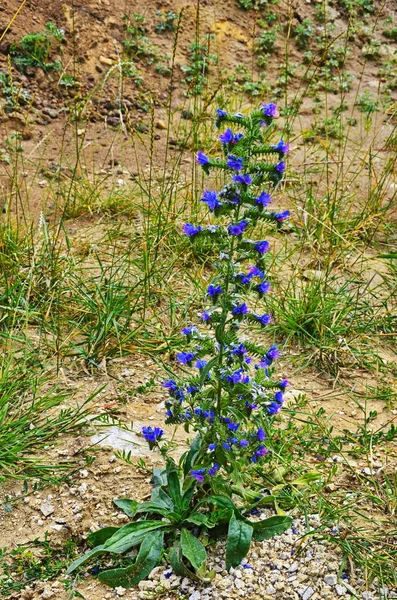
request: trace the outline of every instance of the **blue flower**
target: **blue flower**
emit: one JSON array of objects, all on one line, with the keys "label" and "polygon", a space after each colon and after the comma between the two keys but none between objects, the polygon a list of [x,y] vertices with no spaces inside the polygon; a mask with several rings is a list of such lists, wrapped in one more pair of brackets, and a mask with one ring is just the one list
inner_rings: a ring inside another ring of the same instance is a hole
[{"label": "blue flower", "polygon": [[287,143],[283,143],[285,142],[281,139],[276,145],[271,145],[270,147],[275,150],[284,155],[288,153],[289,151],[289,144]]},{"label": "blue flower", "polygon": [[242,356],[247,353],[247,349],[245,347],[243,343],[241,343],[241,344],[233,346],[231,352],[234,355],[238,356]]},{"label": "blue flower", "polygon": [[223,110],[218,108],[217,110],[216,108],[217,115],[220,117],[227,117],[227,111]]},{"label": "blue flower", "polygon": [[275,118],[278,117],[277,105],[273,103],[268,103],[270,104],[263,104],[261,108],[263,112],[266,117],[271,117]]},{"label": "blue flower", "polygon": [[216,286],[212,284],[210,284],[207,289],[207,295],[213,298],[215,298],[221,294],[222,293],[222,289],[220,285]]},{"label": "blue flower", "polygon": [[252,177],[248,174],[237,174],[239,175],[234,175],[232,178],[235,182],[243,184],[248,185],[252,183]]},{"label": "blue flower", "polygon": [[271,213],[278,222],[282,222],[289,218],[290,214],[290,212],[291,211],[287,210],[280,213]]},{"label": "blue flower", "polygon": [[243,163],[243,158],[239,157],[236,157],[232,155],[228,156],[227,166],[232,169],[239,171],[242,169]]},{"label": "blue flower", "polygon": [[262,192],[259,196],[255,198],[255,200],[256,204],[262,206],[266,206],[271,203],[271,198],[269,194],[265,192]]},{"label": "blue flower", "polygon": [[234,138],[232,130],[229,127],[224,133],[219,136],[219,141],[225,144],[228,144],[232,142]]},{"label": "blue flower", "polygon": [[270,246],[269,242],[268,242],[264,240],[263,241],[257,242],[254,246],[255,250],[260,254],[262,255],[269,251]]},{"label": "blue flower", "polygon": [[285,170],[285,163],[286,162],[282,161],[274,166],[275,170],[279,173],[283,173]]},{"label": "blue flower", "polygon": [[266,281],[267,280],[263,281],[259,284],[256,286],[256,290],[261,294],[264,294],[269,292],[270,288],[270,284]]},{"label": "blue flower", "polygon": [[176,383],[173,379],[169,379],[171,380],[162,381],[164,382],[162,383],[163,387],[170,390],[171,391],[175,391],[179,388],[178,387]]},{"label": "blue flower", "polygon": [[184,328],[183,327],[182,332],[183,334],[189,336],[187,335],[192,335],[192,334],[197,332],[198,330],[196,326],[192,325],[189,326]]},{"label": "blue flower", "polygon": [[213,211],[217,208],[221,207],[222,205],[218,200],[217,194],[215,191],[205,190],[201,199],[201,201],[207,204],[208,208],[212,211]]},{"label": "blue flower", "polygon": [[215,463],[208,471],[208,475],[210,476],[214,476],[217,472],[219,470],[220,466],[218,463]]},{"label": "blue flower", "polygon": [[248,411],[249,410],[254,410],[258,408],[258,405],[254,403],[249,403],[251,402],[246,401],[245,405]]},{"label": "blue flower", "polygon": [[190,475],[194,478],[200,483],[204,482],[204,476],[206,472],[206,469],[199,469],[195,470],[191,470],[190,472]]},{"label": "blue flower", "polygon": [[211,452],[215,450],[217,446],[217,444],[215,443],[210,443],[208,446],[209,451]]},{"label": "blue flower", "polygon": [[186,236],[192,237],[196,235],[202,231],[202,227],[201,226],[197,226],[197,227],[192,224],[188,223],[184,223],[183,230]]},{"label": "blue flower", "polygon": [[142,427],[141,431],[143,435],[149,444],[150,446],[154,444],[159,440],[160,440],[163,435],[164,431],[161,429],[157,427],[153,428],[151,426],[147,427]]},{"label": "blue flower", "polygon": [[192,395],[194,395],[199,392],[199,388],[197,386],[190,384],[189,384],[186,389],[186,393],[188,393]]},{"label": "blue flower", "polygon": [[199,151],[196,158],[197,162],[201,165],[209,165],[210,161],[210,159],[201,151]]},{"label": "blue flower", "polygon": [[231,449],[231,445],[230,444],[226,442],[222,442],[222,446],[225,450],[229,450]]},{"label": "blue flower", "polygon": [[280,381],[278,385],[279,385],[279,386],[284,392],[285,388],[289,385],[289,383],[288,379],[283,379],[285,380]]},{"label": "blue flower", "polygon": [[274,399],[277,403],[281,405],[284,401],[283,393],[280,391],[279,391],[275,393]]},{"label": "blue flower", "polygon": [[280,404],[276,402],[272,402],[269,406],[266,407],[267,412],[269,415],[273,415],[278,413],[281,408],[281,406]]},{"label": "blue flower", "polygon": [[240,223],[233,225],[232,224],[228,226],[228,231],[229,235],[240,236],[248,225],[248,222],[244,220],[243,219]]},{"label": "blue flower", "polygon": [[266,446],[260,445],[253,455],[251,459],[252,462],[256,463],[260,457],[261,457],[267,454],[268,450],[264,447]]},{"label": "blue flower", "polygon": [[272,316],[268,314],[265,314],[261,316],[259,315],[254,315],[255,319],[259,322],[264,326],[270,323],[272,319]]},{"label": "blue flower", "polygon": [[200,359],[195,363],[195,367],[201,370],[202,369],[207,365],[207,361],[204,359]]},{"label": "blue flower", "polygon": [[191,366],[191,363],[195,357],[195,353],[189,352],[181,352],[176,355],[177,360],[182,364]]},{"label": "blue flower", "polygon": [[277,359],[278,358],[280,353],[276,345],[273,345],[268,351],[266,354],[266,358],[269,360],[273,361]]},{"label": "blue flower", "polygon": [[229,422],[227,426],[231,431],[235,432],[239,429],[240,425],[240,424],[232,422]]},{"label": "blue flower", "polygon": [[227,375],[226,380],[230,383],[236,384],[239,383],[249,383],[249,376],[245,373],[244,369],[240,368],[229,375]]},{"label": "blue flower", "polygon": [[211,320],[211,316],[208,312],[204,310],[201,317],[203,322],[207,322]]},{"label": "blue flower", "polygon": [[263,442],[266,438],[266,434],[263,428],[259,428],[257,432],[257,437],[259,441]]},{"label": "blue flower", "polygon": [[173,414],[171,410],[169,409],[167,409],[166,412],[166,416],[169,418],[173,418]]},{"label": "blue flower", "polygon": [[250,283],[251,279],[251,277],[250,276],[243,273],[241,273],[236,276],[240,279],[240,281],[243,285],[247,285]]},{"label": "blue flower", "polygon": [[241,304],[236,306],[232,309],[232,314],[235,315],[244,315],[248,313],[248,308],[245,302]]},{"label": "blue flower", "polygon": [[203,412],[203,417],[208,419],[210,423],[214,422],[215,416],[215,414],[213,410],[207,410]]},{"label": "blue flower", "polygon": [[239,443],[241,447],[247,447],[249,445],[249,441],[245,439],[241,439]]},{"label": "blue flower", "polygon": [[265,275],[263,271],[258,267],[256,266],[252,266],[249,271],[248,275],[252,278],[252,277],[256,277],[263,278]]}]

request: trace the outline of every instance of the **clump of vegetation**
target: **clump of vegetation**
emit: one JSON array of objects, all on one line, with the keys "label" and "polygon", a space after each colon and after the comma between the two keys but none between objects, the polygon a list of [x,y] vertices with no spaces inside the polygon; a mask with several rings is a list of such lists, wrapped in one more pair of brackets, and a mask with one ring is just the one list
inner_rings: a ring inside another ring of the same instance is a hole
[{"label": "clump of vegetation", "polygon": [[25,90],[21,85],[15,85],[10,74],[6,73],[0,72],[0,88],[2,93],[5,98],[6,105],[14,108],[19,106],[24,105],[29,101],[30,96],[27,90]]},{"label": "clump of vegetation", "polygon": [[[258,57],[258,64],[261,66],[265,66],[267,63],[268,57],[275,52],[276,47],[277,35],[279,29],[276,25],[270,29],[267,29],[261,32],[259,36],[255,39],[254,44],[254,50]],[[261,27],[266,27],[266,23],[262,20],[259,20],[258,23]]]},{"label": "clump of vegetation", "polygon": [[303,50],[307,48],[310,44],[311,39],[313,34],[313,26],[311,20],[306,18],[300,24],[295,27],[294,32],[295,41],[298,48]]},{"label": "clump of vegetation", "polygon": [[12,43],[9,50],[12,60],[18,69],[22,71],[26,71],[26,69],[40,67],[45,71],[56,70],[60,70],[62,66],[61,61],[57,59],[53,61],[50,60],[51,54],[54,49],[59,49],[61,43],[64,37],[64,30],[55,26],[51,21],[45,25],[44,33],[33,33],[25,36],[17,43]]},{"label": "clump of vegetation", "polygon": [[189,64],[181,67],[185,74],[185,81],[188,85],[187,95],[195,96],[199,95],[203,92],[204,88],[208,81],[207,76],[209,72],[211,64],[217,64],[217,56],[210,53],[210,44],[213,39],[212,35],[203,36],[202,42],[196,42],[191,45],[190,48]]},{"label": "clump of vegetation", "polygon": [[171,11],[167,12],[160,10],[155,13],[160,17],[160,21],[156,24],[155,31],[160,34],[167,32],[171,32],[175,31],[175,23],[178,19],[178,15]]},{"label": "clump of vegetation", "polygon": [[148,64],[153,64],[159,60],[158,52],[151,43],[147,35],[146,19],[145,16],[138,13],[133,13],[132,17],[126,15],[123,17],[124,23],[124,29],[127,36],[123,41],[123,47],[128,57],[132,58],[136,57],[144,60]]}]

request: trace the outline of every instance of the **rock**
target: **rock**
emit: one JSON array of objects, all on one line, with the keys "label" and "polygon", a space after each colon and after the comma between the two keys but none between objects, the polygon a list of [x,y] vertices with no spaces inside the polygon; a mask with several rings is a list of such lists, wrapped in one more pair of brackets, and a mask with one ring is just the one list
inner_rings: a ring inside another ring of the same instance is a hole
[{"label": "rock", "polygon": [[115,591],[116,595],[120,597],[124,596],[126,592],[126,589],[120,586],[118,587],[116,587],[114,591]]},{"label": "rock", "polygon": [[324,581],[327,585],[331,586],[335,586],[337,583],[337,575],[333,574],[328,574],[324,576]]},{"label": "rock", "polygon": [[88,476],[88,471],[85,469],[83,469],[79,471],[79,474],[81,478],[87,478]]},{"label": "rock", "polygon": [[346,594],[347,590],[343,585],[338,584],[335,586],[335,590],[338,596],[342,596]]},{"label": "rock", "polygon": [[41,513],[46,517],[47,517],[54,513],[54,506],[48,503],[43,503],[40,508]]},{"label": "rock", "polygon": [[293,573],[297,571],[299,567],[298,563],[296,562],[294,562],[290,567],[288,570],[289,573]]},{"label": "rock", "polygon": [[99,62],[104,65],[108,66],[112,66],[114,64],[112,60],[103,56],[100,56],[99,58]]},{"label": "rock", "polygon": [[48,116],[52,119],[56,119],[58,116],[58,111],[54,109],[47,107],[42,110],[43,114],[47,115]]},{"label": "rock", "polygon": [[235,582],[235,586],[237,589],[241,589],[245,588],[245,582],[241,579],[236,579]]},{"label": "rock", "polygon": [[307,587],[306,589],[301,592],[299,592],[300,597],[301,595],[302,600],[310,600],[308,599],[312,597],[315,592],[315,590],[311,587]]},{"label": "rock", "polygon": [[120,122],[120,118],[118,117],[112,116],[107,118],[107,124],[112,127],[116,127],[119,126]]},{"label": "rock", "polygon": [[271,584],[267,586],[265,592],[270,595],[274,595],[278,592],[277,591]]},{"label": "rock", "polygon": [[200,600],[201,598],[201,593],[199,591],[195,591],[189,596],[189,600]]},{"label": "rock", "polygon": [[54,592],[49,585],[46,585],[44,588],[42,593],[41,594],[41,598],[49,599],[55,597],[55,593]]}]

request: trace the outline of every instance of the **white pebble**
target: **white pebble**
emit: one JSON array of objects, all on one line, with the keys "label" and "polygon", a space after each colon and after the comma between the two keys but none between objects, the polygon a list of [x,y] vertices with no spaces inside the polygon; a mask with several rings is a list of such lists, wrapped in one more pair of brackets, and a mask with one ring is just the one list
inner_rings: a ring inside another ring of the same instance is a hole
[{"label": "white pebble", "polygon": [[338,583],[335,587],[335,590],[338,595],[338,596],[342,596],[346,594],[347,589],[343,586],[339,584]]},{"label": "white pebble", "polygon": [[192,593],[189,597],[189,600],[200,600],[201,598],[201,594],[197,589],[196,591]]},{"label": "white pebble", "polygon": [[337,575],[333,574],[328,574],[324,576],[324,581],[327,585],[331,586],[335,586],[337,583]]},{"label": "white pebble", "polygon": [[301,595],[302,600],[309,600],[311,597],[315,592],[315,590],[311,587],[307,587],[303,592],[299,592],[300,597]]},{"label": "white pebble", "polygon": [[118,587],[116,587],[115,590],[116,595],[120,597],[124,596],[126,592],[126,589],[120,586]]}]

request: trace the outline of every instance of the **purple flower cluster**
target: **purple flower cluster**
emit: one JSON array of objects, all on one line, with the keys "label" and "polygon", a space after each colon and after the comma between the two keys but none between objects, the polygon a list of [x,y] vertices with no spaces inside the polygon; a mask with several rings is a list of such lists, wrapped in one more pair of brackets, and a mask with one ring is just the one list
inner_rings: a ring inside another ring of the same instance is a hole
[{"label": "purple flower cluster", "polygon": [[[273,199],[264,184],[273,186],[282,179],[285,168],[284,159],[290,147],[283,139],[264,148],[264,140],[270,136],[271,128],[262,129],[262,125],[269,126],[278,115],[277,106],[269,102],[248,117],[217,109],[216,126],[222,128],[219,139],[223,147],[223,159],[211,158],[199,150],[196,160],[206,173],[217,168],[229,174],[229,182],[220,191],[204,190],[200,200],[220,221],[220,226],[186,223],[182,226],[184,233],[193,243],[210,237],[211,249],[218,245],[214,276],[206,289],[206,306],[201,313],[201,320],[207,326],[200,329],[192,323],[182,328],[188,346],[176,354],[179,371],[184,374],[180,379],[177,374],[162,383],[169,396],[165,402],[167,419],[165,423],[182,424],[189,433],[192,429],[200,440],[193,464],[189,464],[189,474],[195,481],[210,486],[215,477],[231,477],[236,467],[243,473],[248,465],[259,463],[269,454],[272,422],[284,403],[283,394],[289,382],[284,378],[273,383],[274,363],[279,355],[278,347],[263,348],[250,340],[248,330],[251,323],[266,327],[272,324],[272,316],[260,309],[250,312],[246,300],[247,293],[255,292],[260,299],[271,290],[266,274],[266,263],[270,245],[265,239],[247,239],[247,230],[255,232],[255,225],[261,220],[280,224],[288,218],[290,211],[270,212],[267,208]],[[142,432],[152,448],[162,439],[163,431],[158,428],[144,427]],[[272,157],[272,162],[265,163],[257,156]],[[242,131],[233,132],[233,123]],[[255,364],[254,356],[261,356]],[[207,262],[206,269],[212,268]]]}]

